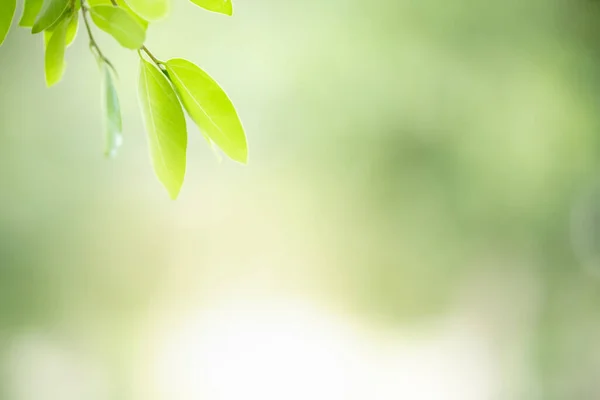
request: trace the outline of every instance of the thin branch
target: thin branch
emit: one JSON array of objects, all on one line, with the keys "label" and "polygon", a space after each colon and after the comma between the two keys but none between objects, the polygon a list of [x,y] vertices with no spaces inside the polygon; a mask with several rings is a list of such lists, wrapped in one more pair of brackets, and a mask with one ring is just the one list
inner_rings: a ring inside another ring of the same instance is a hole
[{"label": "thin branch", "polygon": [[139,49],[143,51],[144,51],[157,66],[158,67],[162,69],[163,69],[163,67],[164,63],[158,59],[149,51],[145,45],[144,45]]},{"label": "thin branch", "polygon": [[88,9],[86,5],[85,5],[82,0],[81,9],[83,19],[89,39],[90,43],[90,48],[94,50],[99,58],[105,63],[116,73],[116,70],[110,61],[104,55],[98,45],[93,35],[89,21],[87,17],[88,13]]},{"label": "thin branch", "polygon": [[[94,38],[87,16],[89,10],[83,0],[81,0],[81,9],[83,18],[85,25],[90,41],[90,47],[96,52],[98,57],[110,67],[116,73],[115,69],[109,60],[103,54]],[[145,52],[148,56],[160,70],[166,73],[166,70],[163,62],[153,55],[145,45],[141,45],[143,46],[138,50]],[[120,7],[116,0],[110,0],[114,7]]]}]

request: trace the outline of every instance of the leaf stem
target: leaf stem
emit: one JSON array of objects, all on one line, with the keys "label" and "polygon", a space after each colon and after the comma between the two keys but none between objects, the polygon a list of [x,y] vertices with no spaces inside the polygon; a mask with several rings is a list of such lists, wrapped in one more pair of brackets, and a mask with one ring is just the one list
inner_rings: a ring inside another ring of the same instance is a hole
[{"label": "leaf stem", "polygon": [[[93,36],[89,22],[87,16],[89,10],[85,4],[84,5],[84,0],[80,0],[81,2],[81,9],[85,25],[90,41],[90,47],[96,52],[98,57],[110,67],[116,73],[115,69],[111,63],[104,55],[101,51],[98,45]],[[148,56],[163,73],[165,73],[164,63],[152,54],[144,44],[139,50],[145,52]],[[120,7],[116,0],[110,0],[112,5],[115,7]]]},{"label": "leaf stem", "polygon": [[81,0],[81,8],[82,16],[90,42],[90,48],[96,52],[97,57],[105,63],[116,73],[116,70],[110,61],[104,55],[98,45],[93,35],[89,21],[87,17],[89,11],[83,0]]},{"label": "leaf stem", "polygon": [[139,49],[143,51],[144,51],[157,66],[158,67],[161,69],[165,68],[163,67],[164,63],[158,59],[149,51],[145,45],[144,45]]}]

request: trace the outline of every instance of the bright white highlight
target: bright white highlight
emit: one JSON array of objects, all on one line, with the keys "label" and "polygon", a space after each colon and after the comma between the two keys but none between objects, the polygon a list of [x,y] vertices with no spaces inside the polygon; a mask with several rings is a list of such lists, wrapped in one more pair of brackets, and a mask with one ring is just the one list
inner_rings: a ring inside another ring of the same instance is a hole
[{"label": "bright white highlight", "polygon": [[154,362],[150,380],[156,387],[155,392],[160,400],[282,400],[389,400],[484,400],[492,398],[494,377],[491,360],[481,339],[471,334],[450,328],[427,338],[418,335],[418,340],[401,340],[396,335],[386,338],[361,332],[351,323],[313,308],[293,303],[273,301],[265,303],[222,308],[199,314],[173,330],[165,332],[159,338],[159,350]]}]

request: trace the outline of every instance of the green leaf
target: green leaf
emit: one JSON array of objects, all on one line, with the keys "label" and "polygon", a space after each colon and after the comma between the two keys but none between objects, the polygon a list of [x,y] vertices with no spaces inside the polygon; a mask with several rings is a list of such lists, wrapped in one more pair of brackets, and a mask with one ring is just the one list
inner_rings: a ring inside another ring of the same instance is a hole
[{"label": "green leaf", "polygon": [[125,1],[134,12],[141,17],[148,21],[157,21],[165,18],[168,14],[170,10],[170,0],[127,0]]},{"label": "green leaf", "polygon": [[[66,45],[67,47],[71,45],[76,37],[78,30],[79,20],[77,15],[73,15],[69,22],[67,29],[66,36]],[[48,45],[48,43],[55,29],[48,29],[43,32],[45,49]]]},{"label": "green leaf", "polygon": [[233,8],[231,0],[189,0],[193,3],[207,10],[215,12],[224,14],[230,16],[233,14]]},{"label": "green leaf", "polygon": [[136,50],[142,47],[144,43],[146,35],[145,28],[141,25],[126,11],[120,8],[111,6],[104,6],[103,5],[90,8],[90,13],[95,24],[102,30],[112,35],[123,47]]},{"label": "green leaf", "polygon": [[106,138],[105,156],[113,158],[112,157],[116,156],[116,152],[122,143],[122,121],[119,101],[111,69],[106,63],[102,62],[101,66],[103,77],[102,103],[106,118],[105,122]]},{"label": "green leaf", "polygon": [[52,34],[47,44],[45,56],[45,75],[47,86],[50,87],[59,82],[63,75],[66,65],[64,59],[66,44],[66,36],[70,20],[73,16],[70,17],[61,21]]},{"label": "green leaf", "polygon": [[51,27],[61,20],[61,18],[65,16],[71,0],[44,0],[42,8],[32,28],[32,33],[38,33]]},{"label": "green leaf", "polygon": [[23,13],[18,26],[31,28],[34,24],[37,16],[41,9],[42,8],[43,0],[25,0]]},{"label": "green leaf", "polygon": [[172,199],[177,198],[184,179],[186,164],[187,134],[184,114],[176,94],[165,75],[153,65],[142,58],[140,67],[139,92],[140,103],[148,138],[152,162],[157,176],[169,193]]},{"label": "green leaf", "polygon": [[70,20],[67,28],[66,37],[66,46],[70,46],[73,42],[75,39],[77,35],[79,23],[79,19],[77,14],[74,14],[72,18]]},{"label": "green leaf", "polygon": [[[148,21],[147,21],[138,15],[122,0],[117,1],[118,6],[126,11],[146,30],[148,26]],[[113,6],[111,0],[87,0],[89,7],[93,7],[102,5]]]},{"label": "green leaf", "polygon": [[44,32],[43,30],[44,45],[44,49],[46,49],[54,31],[52,30],[45,30]]},{"label": "green leaf", "polygon": [[183,59],[171,59],[166,64],[168,73],[187,112],[205,135],[213,142],[222,149],[224,153],[232,159],[242,163],[246,163],[248,154],[246,137],[241,123],[234,107],[227,95],[209,75],[193,63]]},{"label": "green leaf", "polygon": [[16,0],[0,0],[0,46],[3,43],[10,29],[16,8]]}]

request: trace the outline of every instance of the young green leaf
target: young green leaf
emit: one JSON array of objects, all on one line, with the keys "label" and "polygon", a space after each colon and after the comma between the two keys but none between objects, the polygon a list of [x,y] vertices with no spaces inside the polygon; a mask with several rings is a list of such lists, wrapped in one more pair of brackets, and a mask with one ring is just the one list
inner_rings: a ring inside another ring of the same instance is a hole
[{"label": "young green leaf", "polygon": [[112,158],[115,156],[118,149],[122,143],[122,121],[119,101],[111,69],[106,63],[102,62],[101,66],[103,77],[102,103],[106,118],[105,122],[106,136],[106,141],[105,156]]},{"label": "young green leaf", "polygon": [[16,0],[1,0],[0,3],[0,46],[3,43],[10,29],[16,8]]},{"label": "young green leaf", "polygon": [[44,32],[43,30],[44,48],[45,49],[46,49],[54,31],[52,30],[45,30]]},{"label": "young green leaf", "polygon": [[79,19],[77,14],[74,14],[72,18],[70,20],[67,28],[66,37],[66,46],[70,46],[73,42],[75,39],[77,35],[79,24]]},{"label": "young green leaf", "polygon": [[52,34],[47,44],[45,56],[45,75],[47,86],[50,87],[59,82],[63,75],[66,65],[64,59],[66,44],[66,35],[70,20],[73,16],[70,17],[61,21]]},{"label": "young green leaf", "polygon": [[140,101],[145,127],[147,132],[152,162],[157,176],[169,193],[172,199],[177,198],[184,179],[186,164],[187,134],[184,114],[176,94],[165,75],[153,65],[142,58],[140,67],[139,90]]},{"label": "young green leaf", "polygon": [[[146,30],[148,26],[148,21],[147,21],[138,15],[122,0],[117,0],[118,7],[119,7],[126,11]],[[112,0],[87,0],[88,7],[94,7],[102,5],[109,6],[113,6]]]},{"label": "young green leaf", "polygon": [[135,50],[141,48],[144,43],[146,35],[144,27],[137,22],[128,12],[123,9],[116,7],[102,5],[90,8],[90,13],[95,24],[102,30],[112,35],[123,47]]},{"label": "young green leaf", "polygon": [[66,15],[65,13],[70,4],[70,0],[44,0],[43,5],[32,28],[32,33],[39,33],[55,25]]},{"label": "young green leaf", "polygon": [[170,59],[166,64],[168,73],[187,112],[203,133],[209,137],[214,143],[222,149],[224,153],[232,159],[242,163],[246,163],[248,154],[246,137],[241,123],[234,107],[227,95],[209,75],[193,63],[183,59]]},{"label": "young green leaf", "polygon": [[[67,47],[71,45],[76,37],[78,30],[79,20],[76,14],[70,19],[67,29],[66,36],[66,45]],[[44,41],[45,49],[48,45],[48,43],[55,29],[48,29],[43,32]]]},{"label": "young green leaf", "polygon": [[231,0],[189,0],[193,3],[207,10],[215,12],[224,14],[230,16],[233,14],[233,8]]},{"label": "young green leaf", "polygon": [[127,5],[138,15],[148,21],[157,21],[165,18],[168,14],[170,10],[170,0],[126,0]]},{"label": "young green leaf", "polygon": [[25,0],[23,13],[18,26],[31,28],[35,22],[36,18],[42,7],[43,0]]}]

